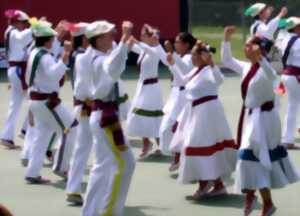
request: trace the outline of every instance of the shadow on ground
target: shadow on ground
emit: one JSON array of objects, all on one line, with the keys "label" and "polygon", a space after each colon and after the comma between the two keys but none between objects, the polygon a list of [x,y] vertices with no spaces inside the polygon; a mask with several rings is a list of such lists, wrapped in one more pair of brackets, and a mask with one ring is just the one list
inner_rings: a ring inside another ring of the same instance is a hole
[{"label": "shadow on ground", "polygon": [[127,206],[126,205],[125,210],[124,216],[151,216],[151,215],[144,212],[143,210],[152,209],[150,210],[166,211],[169,209],[167,208],[162,208],[150,206]]}]

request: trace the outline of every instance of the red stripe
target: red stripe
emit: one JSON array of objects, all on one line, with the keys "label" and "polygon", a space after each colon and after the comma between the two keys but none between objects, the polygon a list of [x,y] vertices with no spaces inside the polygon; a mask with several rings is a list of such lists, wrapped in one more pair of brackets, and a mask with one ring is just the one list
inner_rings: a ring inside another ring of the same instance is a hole
[{"label": "red stripe", "polygon": [[185,155],[188,156],[210,156],[216,153],[216,152],[224,150],[226,148],[228,148],[237,149],[237,145],[236,145],[234,140],[225,140],[225,141],[218,143],[215,144],[215,145],[207,147],[187,147],[185,150]]}]

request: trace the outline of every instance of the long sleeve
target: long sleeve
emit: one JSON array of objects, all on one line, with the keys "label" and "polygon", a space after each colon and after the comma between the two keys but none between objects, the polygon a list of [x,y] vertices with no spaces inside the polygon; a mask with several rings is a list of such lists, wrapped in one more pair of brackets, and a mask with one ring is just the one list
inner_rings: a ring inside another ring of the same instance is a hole
[{"label": "long sleeve", "polygon": [[128,49],[127,45],[121,42],[120,42],[116,48],[111,52],[108,58],[104,60],[103,64],[103,68],[104,72],[110,75],[110,76],[114,81],[118,81],[119,80],[122,73],[125,70],[127,57]]},{"label": "long sleeve", "polygon": [[22,42],[22,44],[27,45],[33,40],[32,34],[32,30],[29,28],[30,29],[26,29],[22,31],[16,31],[18,30],[13,31],[13,36],[18,40]]},{"label": "long sleeve", "polygon": [[40,66],[41,64],[42,69],[50,79],[54,81],[58,81],[64,76],[65,72],[68,68],[63,62],[61,59],[57,62],[55,60],[50,54],[45,54],[41,59]]},{"label": "long sleeve", "polygon": [[243,74],[244,66],[245,68],[248,64],[249,63],[238,60],[234,58],[233,57],[231,51],[231,47],[229,42],[224,42],[222,43],[221,52],[221,62],[224,67],[228,68],[241,75]]},{"label": "long sleeve", "polygon": [[191,70],[193,67],[192,63],[191,62],[190,63],[191,59],[187,60],[189,59],[184,59],[180,57],[177,53],[174,53],[173,56],[176,66],[177,64],[178,66],[183,73],[186,74],[191,71]]},{"label": "long sleeve", "polygon": [[215,83],[220,84],[224,81],[224,76],[221,72],[218,66],[214,65],[216,66],[212,67],[212,69],[213,79]]},{"label": "long sleeve", "polygon": [[144,51],[138,46],[140,45],[134,44],[133,45],[131,49],[131,51],[139,55],[140,54]]},{"label": "long sleeve", "polygon": [[259,63],[262,68],[264,72],[264,73],[268,79],[273,80],[277,79],[276,78],[276,72],[268,61],[264,58],[262,58],[262,59]]},{"label": "long sleeve", "polygon": [[90,78],[89,78],[91,71],[90,72],[89,68],[84,68],[83,62],[81,62],[81,59],[78,55],[75,62],[74,71],[75,73],[76,71],[76,78],[74,88],[74,95],[77,99],[82,100],[86,100],[86,99],[91,97],[91,83],[89,83]]},{"label": "long sleeve", "polygon": [[174,76],[176,76],[177,79],[179,83],[179,85],[183,85],[182,86],[186,84],[189,80],[190,76],[187,76],[190,74],[184,75],[176,64],[169,66],[169,69]]}]

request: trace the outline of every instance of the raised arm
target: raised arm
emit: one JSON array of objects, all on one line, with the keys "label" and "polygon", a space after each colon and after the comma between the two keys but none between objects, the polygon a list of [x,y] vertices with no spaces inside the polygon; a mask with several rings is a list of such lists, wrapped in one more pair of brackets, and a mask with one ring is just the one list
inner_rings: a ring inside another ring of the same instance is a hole
[{"label": "raised arm", "polygon": [[33,40],[32,33],[32,32],[31,28],[29,28],[22,31],[14,30],[13,31],[13,35],[12,33],[13,37],[14,37],[18,40],[22,42],[22,44],[27,45]]},{"label": "raised arm", "polygon": [[221,50],[221,62],[223,66],[232,70],[237,73],[241,74],[242,75],[244,68],[249,63],[235,59],[232,55],[230,41],[232,35],[235,31],[235,27],[233,26],[229,26],[224,29],[224,42],[222,43]]},{"label": "raised arm", "polygon": [[191,58],[189,56],[182,58],[176,53],[173,53],[173,57],[176,65],[178,65],[178,66],[183,73],[186,74],[192,70],[193,66],[192,61],[191,63]]}]

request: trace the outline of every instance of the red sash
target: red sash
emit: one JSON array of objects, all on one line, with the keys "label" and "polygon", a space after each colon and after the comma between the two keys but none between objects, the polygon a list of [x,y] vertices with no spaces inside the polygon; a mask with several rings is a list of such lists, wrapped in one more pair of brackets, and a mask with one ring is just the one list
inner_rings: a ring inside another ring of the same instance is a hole
[{"label": "red sash", "polygon": [[248,89],[250,82],[252,79],[256,74],[260,66],[257,62],[256,64],[252,65],[248,73],[244,79],[243,80],[241,86],[241,91],[242,95],[243,103],[239,119],[237,137],[237,142],[238,148],[240,147],[241,143],[242,134],[243,126],[245,111],[246,107],[245,106],[245,101],[247,94]]}]

